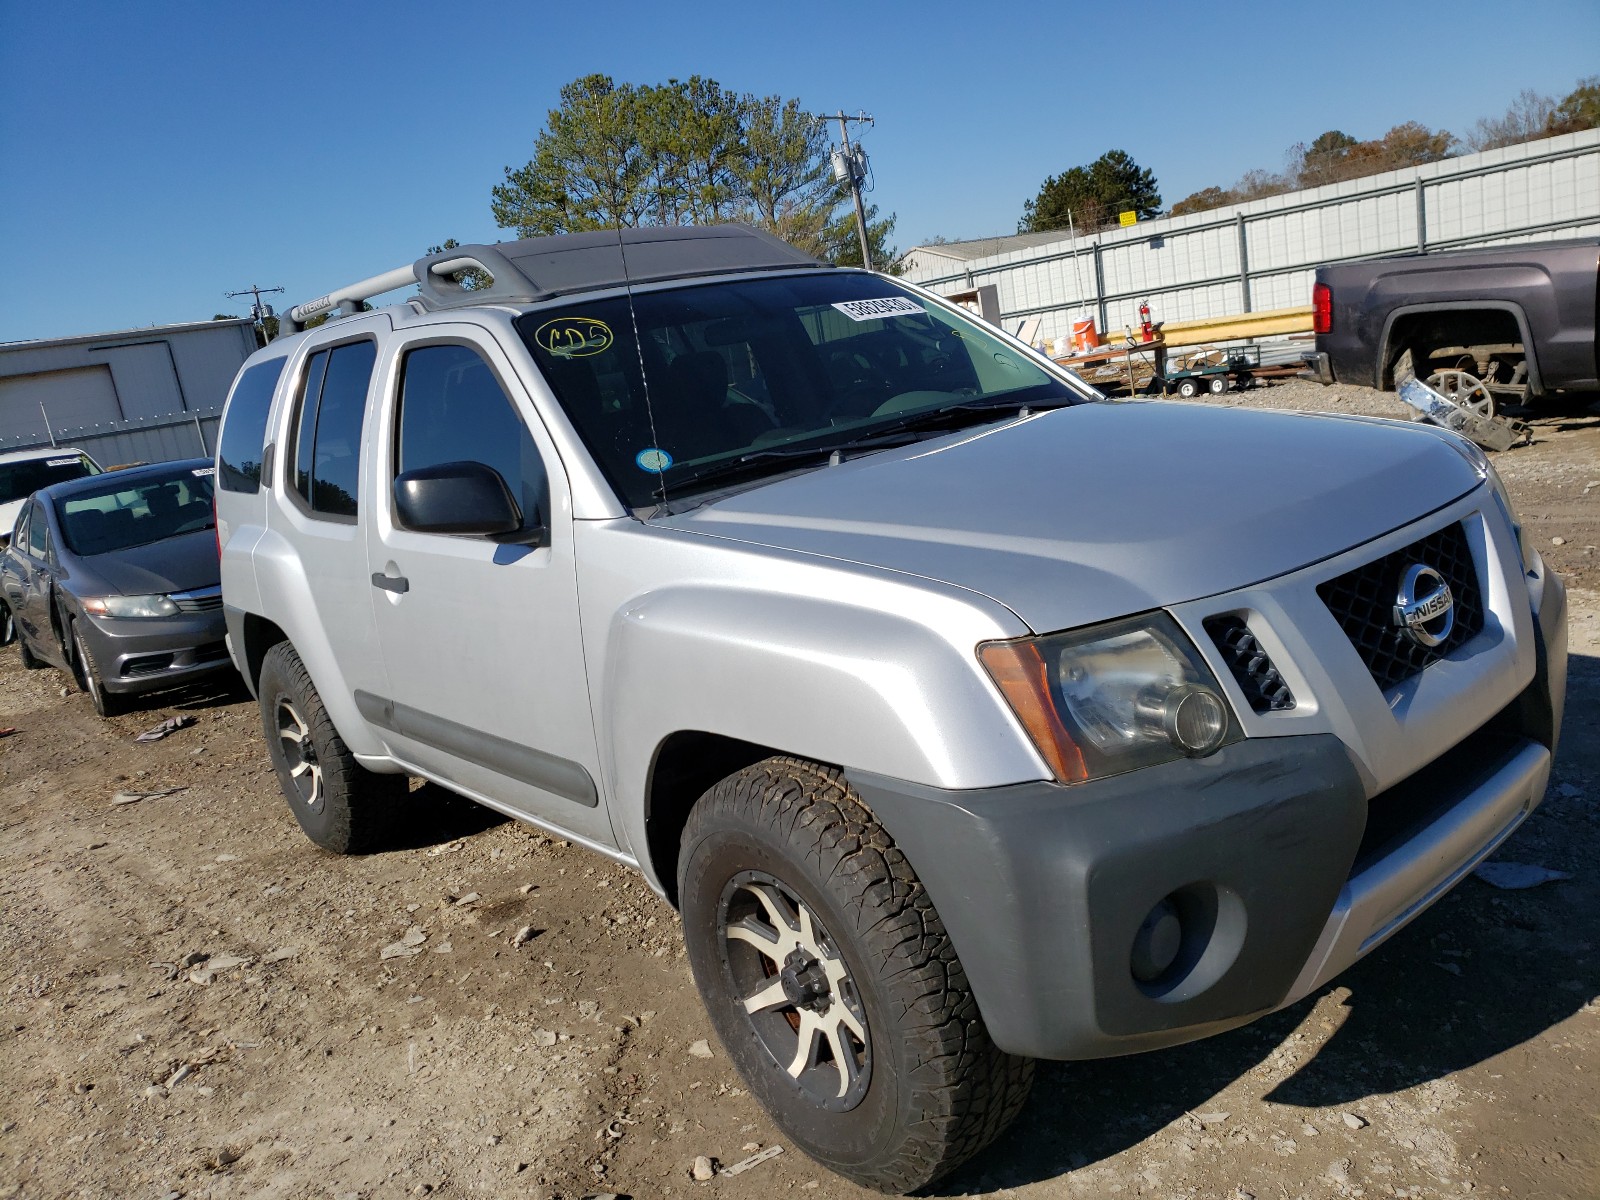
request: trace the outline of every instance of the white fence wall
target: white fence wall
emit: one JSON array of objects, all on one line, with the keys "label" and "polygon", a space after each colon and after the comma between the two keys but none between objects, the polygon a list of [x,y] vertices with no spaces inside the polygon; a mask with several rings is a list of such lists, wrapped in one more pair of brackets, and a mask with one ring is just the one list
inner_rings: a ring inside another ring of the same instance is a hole
[{"label": "white fence wall", "polygon": [[946,295],[984,284],[998,284],[1002,318],[1010,329],[1018,318],[1038,315],[1045,339],[1066,336],[1073,318],[1093,313],[1102,332],[1136,324],[1138,303],[1148,296],[1156,321],[1175,321],[1308,305],[1316,266],[1404,252],[1600,234],[1600,130],[1591,130],[1191,215],[1165,218],[965,261],[940,254],[938,247],[917,248],[906,256],[906,278]]}]

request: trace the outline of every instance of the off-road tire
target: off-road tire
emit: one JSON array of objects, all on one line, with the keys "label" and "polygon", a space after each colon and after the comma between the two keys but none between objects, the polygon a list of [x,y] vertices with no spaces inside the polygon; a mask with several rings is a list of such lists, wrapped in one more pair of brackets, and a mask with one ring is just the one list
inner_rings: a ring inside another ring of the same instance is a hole
[{"label": "off-road tire", "polygon": [[71,619],[68,624],[68,653],[77,686],[88,695],[98,716],[104,719],[117,715],[125,710],[126,704],[120,696],[106,692],[103,683],[103,675],[80,631],[76,619]]},{"label": "off-road tire", "polygon": [[[837,769],[791,758],[770,758],[724,779],[697,801],[681,838],[678,872],[679,895],[689,962],[719,1038],[753,1092],[793,1142],[826,1167],[864,1186],[893,1194],[913,1191],[945,1175],[992,1142],[1020,1112],[1032,1083],[1033,1061],[1002,1053],[990,1040],[960,962],[928,894],[897,846]],[[763,1042],[730,967],[724,905],[737,880],[753,875],[773,879],[809,909],[847,969],[870,1039],[865,1091],[846,1111],[829,1110],[806,1093]]]},{"label": "off-road tire", "polygon": [[[319,847],[340,854],[366,853],[381,847],[385,834],[401,816],[409,781],[402,775],[381,775],[364,769],[349,750],[330,719],[299,656],[288,642],[280,642],[266,651],[259,674],[258,698],[263,734],[284,796],[306,836]],[[297,717],[304,731],[298,754],[308,742],[314,756],[308,764],[291,760],[283,734],[287,711]],[[315,769],[316,789],[308,795],[294,769],[302,765]]]}]

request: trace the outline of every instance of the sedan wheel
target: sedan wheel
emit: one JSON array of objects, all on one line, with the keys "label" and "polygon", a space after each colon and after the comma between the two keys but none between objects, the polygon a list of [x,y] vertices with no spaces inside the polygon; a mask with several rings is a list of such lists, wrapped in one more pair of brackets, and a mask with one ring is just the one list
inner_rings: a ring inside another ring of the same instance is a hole
[{"label": "sedan wheel", "polygon": [[99,671],[75,620],[72,625],[73,661],[73,672],[80,688],[88,694],[99,717],[105,718],[115,715],[123,709],[119,698],[105,692]]}]

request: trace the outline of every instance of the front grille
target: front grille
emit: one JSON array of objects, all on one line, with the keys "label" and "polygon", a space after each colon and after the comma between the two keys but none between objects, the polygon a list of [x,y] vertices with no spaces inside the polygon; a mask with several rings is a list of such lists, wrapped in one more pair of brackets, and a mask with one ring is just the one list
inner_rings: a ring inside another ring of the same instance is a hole
[{"label": "front grille", "polygon": [[136,657],[126,660],[122,667],[122,674],[126,677],[136,677],[161,672],[171,667],[174,661],[174,655],[169,653]]},{"label": "front grille", "polygon": [[211,611],[221,607],[223,603],[220,588],[197,592],[173,594],[169,597],[181,612],[192,613]]},{"label": "front grille", "polygon": [[1207,618],[1202,624],[1220,651],[1232,674],[1254,711],[1258,713],[1289,710],[1296,706],[1292,691],[1244,619],[1236,614]]},{"label": "front grille", "polygon": [[203,644],[195,648],[192,654],[193,661],[197,663],[221,660],[228,657],[228,651],[226,643],[222,641]]},{"label": "front grille", "polygon": [[[1483,627],[1483,610],[1475,567],[1464,529],[1459,522],[1319,586],[1317,591],[1367,666],[1380,689],[1386,691],[1411,678],[1477,635]],[[1404,573],[1412,564],[1433,567],[1448,584],[1454,603],[1454,623],[1449,636],[1437,647],[1424,647],[1409,639],[1395,622],[1393,613]]]}]

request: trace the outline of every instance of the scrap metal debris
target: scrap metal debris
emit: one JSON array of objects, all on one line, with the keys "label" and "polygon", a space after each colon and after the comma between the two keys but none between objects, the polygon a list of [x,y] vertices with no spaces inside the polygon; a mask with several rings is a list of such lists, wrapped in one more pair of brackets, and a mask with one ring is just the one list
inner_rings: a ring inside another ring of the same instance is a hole
[{"label": "scrap metal debris", "polygon": [[782,1153],[784,1149],[782,1145],[773,1145],[750,1156],[722,1170],[721,1174],[729,1176],[736,1176]]},{"label": "scrap metal debris", "polygon": [[1397,379],[1397,391],[1400,399],[1420,413],[1425,419],[1468,438],[1488,450],[1504,451],[1520,443],[1532,443],[1532,428],[1526,424],[1502,417],[1486,416],[1456,403],[1445,395],[1414,376]]},{"label": "scrap metal debris", "polygon": [[120,791],[114,794],[111,802],[112,806],[133,804],[146,799],[159,798],[175,794],[187,790],[185,786],[181,786],[166,789],[147,791]]},{"label": "scrap metal debris", "polygon": [[195,724],[195,717],[188,715],[179,715],[170,718],[137,735],[135,741],[150,742],[160,740],[181,729]]}]

